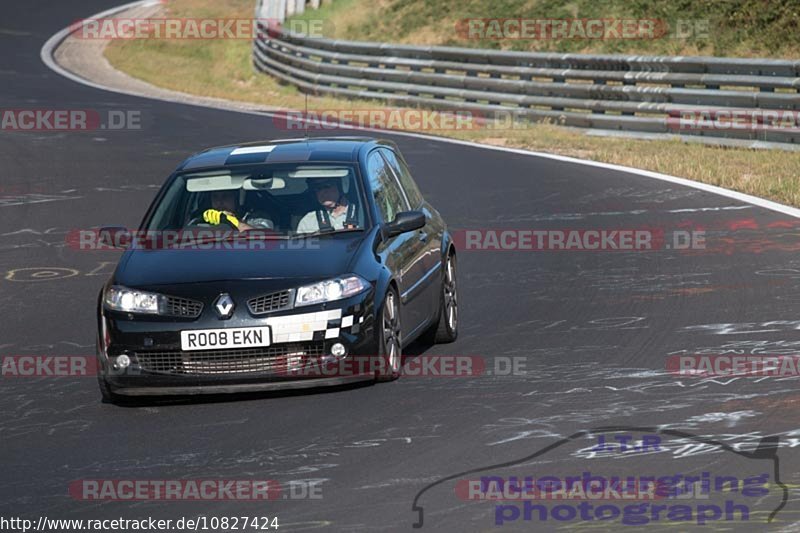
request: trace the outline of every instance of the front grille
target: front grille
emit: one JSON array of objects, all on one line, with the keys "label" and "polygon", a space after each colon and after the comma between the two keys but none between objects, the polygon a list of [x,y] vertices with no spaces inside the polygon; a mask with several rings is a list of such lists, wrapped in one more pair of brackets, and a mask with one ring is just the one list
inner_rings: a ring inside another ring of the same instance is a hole
[{"label": "front grille", "polygon": [[195,300],[172,296],[166,296],[166,299],[164,313],[170,316],[195,318],[201,314],[203,307],[203,303]]},{"label": "front grille", "polygon": [[290,306],[292,290],[289,290],[279,292],[261,296],[250,299],[247,303],[251,313],[256,315],[287,308]]},{"label": "front grille", "polygon": [[264,373],[286,371],[300,366],[304,357],[323,355],[323,342],[311,343],[275,345],[270,347],[203,351],[143,351],[134,353],[141,368],[149,372],[173,374],[208,375],[251,373]]}]

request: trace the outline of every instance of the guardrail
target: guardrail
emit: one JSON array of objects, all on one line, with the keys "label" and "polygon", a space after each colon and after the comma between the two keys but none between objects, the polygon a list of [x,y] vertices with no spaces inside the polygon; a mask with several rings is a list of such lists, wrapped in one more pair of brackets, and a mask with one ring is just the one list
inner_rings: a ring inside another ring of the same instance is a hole
[{"label": "guardrail", "polygon": [[497,116],[531,120],[548,120],[563,125],[608,130],[687,135],[800,144],[800,61],[759,59],[536,53],[448,47],[424,47],[313,38],[261,25],[261,35],[254,42],[253,57],[255,68],[309,93],[354,98],[376,99],[397,105],[445,110],[474,112],[487,117]]}]

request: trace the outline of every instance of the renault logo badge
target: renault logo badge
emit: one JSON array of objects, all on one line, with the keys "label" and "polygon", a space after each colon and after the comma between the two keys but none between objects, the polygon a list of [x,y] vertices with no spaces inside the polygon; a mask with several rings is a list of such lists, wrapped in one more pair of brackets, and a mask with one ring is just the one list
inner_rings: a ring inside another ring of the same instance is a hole
[{"label": "renault logo badge", "polygon": [[228,293],[224,293],[219,295],[214,304],[215,311],[216,311],[220,319],[227,319],[231,317],[233,313],[235,305],[233,300]]}]

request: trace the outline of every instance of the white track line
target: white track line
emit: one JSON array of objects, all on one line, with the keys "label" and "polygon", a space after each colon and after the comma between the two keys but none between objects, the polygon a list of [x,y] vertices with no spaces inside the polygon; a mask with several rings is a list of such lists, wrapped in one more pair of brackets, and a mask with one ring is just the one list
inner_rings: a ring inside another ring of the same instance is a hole
[{"label": "white track line", "polygon": [[[417,133],[372,128],[372,130],[392,135],[412,137],[437,142],[549,159],[638,175],[700,190],[729,198],[777,212],[800,219],[800,209],[750,195],[687,179],[655,172],[613,164],[578,159],[571,157],[514,148],[486,145],[474,142],[440,137]],[[280,114],[240,109],[207,103],[190,102],[164,97],[154,97],[131,91],[121,90],[98,84],[69,72],[54,61],[54,51],[75,29],[73,24],[61,30],[51,37],[43,46],[40,53],[41,60],[51,69],[57,73],[76,82],[98,89],[123,94],[193,106],[212,108],[253,115],[274,117]],[[160,0],[140,0],[104,11],[88,18],[95,19],[108,17],[129,9],[157,4]],[[340,123],[340,128],[364,131],[365,128]]]}]

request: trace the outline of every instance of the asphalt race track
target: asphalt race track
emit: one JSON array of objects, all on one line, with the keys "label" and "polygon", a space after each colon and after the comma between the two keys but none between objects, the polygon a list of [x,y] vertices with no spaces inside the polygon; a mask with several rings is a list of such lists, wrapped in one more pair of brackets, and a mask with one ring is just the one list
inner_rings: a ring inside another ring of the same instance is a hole
[{"label": "asphalt race track", "polygon": [[[268,394],[148,403],[123,407],[102,404],[94,377],[2,378],[0,420],[0,516],[64,518],[172,518],[206,516],[278,516],[282,530],[409,531],[420,515],[411,508],[419,492],[438,480],[484,467],[497,476],[563,476],[591,472],[706,472],[744,477],[764,473],[781,478],[764,497],[750,499],[750,523],[716,521],[713,528],[793,530],[800,521],[794,488],[799,481],[800,413],[797,377],[686,378],[665,371],[669,355],[702,353],[793,354],[800,352],[800,279],[796,219],[707,192],[627,173],[536,157],[400,136],[395,137],[425,194],[454,229],[534,228],[538,229],[701,228],[706,230],[707,249],[642,252],[584,252],[464,251],[459,254],[460,336],[454,345],[412,346],[410,357],[457,354],[482,357],[488,371],[473,377],[409,377],[387,384],[307,393]],[[69,230],[109,225],[136,227],[162,181],[185,156],[207,146],[285,136],[270,118],[136,98],[88,88],[52,73],[38,58],[42,43],[67,24],[114,6],[115,1],[4,0],[0,34],[0,108],[131,110],[142,112],[140,131],[36,132],[0,131],[0,268],[0,355],[93,355],[96,297],[120,254],[73,250],[64,243]],[[82,479],[274,479],[286,485],[303,480],[319,488],[321,498],[280,498],[275,501],[83,501],[70,496],[69,483]],[[424,491],[416,504],[424,509],[423,530],[484,531],[495,528],[496,505],[459,499],[450,480]],[[617,426],[624,435],[660,434],[662,446],[642,453],[585,453],[597,439],[580,431]],[[495,530],[574,528],[576,523],[524,521],[522,516]],[[520,464],[512,463],[576,433],[577,437]],[[505,361],[523,361],[525,372],[503,373]],[[675,527],[655,520],[647,527]],[[765,520],[783,505],[771,524]]]}]

